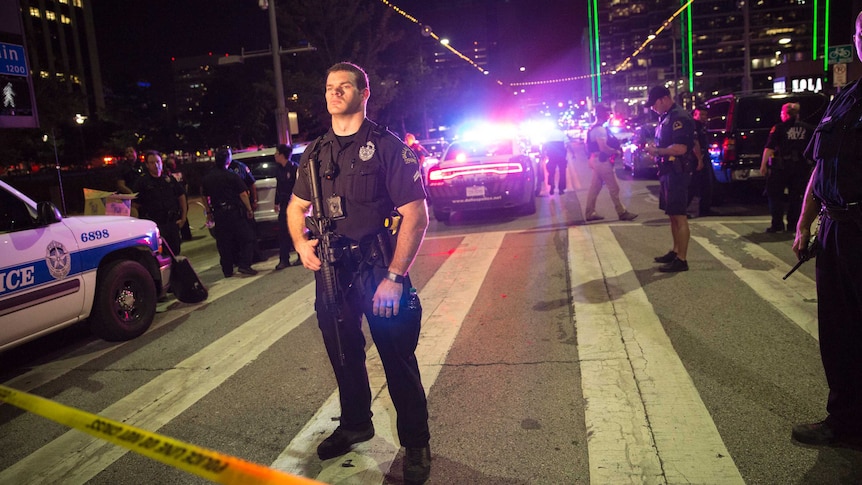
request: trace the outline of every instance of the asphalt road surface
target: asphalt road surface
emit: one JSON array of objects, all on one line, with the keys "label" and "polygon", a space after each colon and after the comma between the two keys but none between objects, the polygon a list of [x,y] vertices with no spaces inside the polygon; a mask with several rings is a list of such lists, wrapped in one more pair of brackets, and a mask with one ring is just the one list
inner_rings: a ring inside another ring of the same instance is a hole
[{"label": "asphalt road surface", "polygon": [[[790,234],[764,234],[769,222],[763,198],[755,191],[729,196],[713,217],[691,219],[690,272],[659,274],[653,259],[671,247],[668,220],[657,208],[657,180],[634,180],[620,172],[624,203],[640,216],[633,222],[616,222],[606,191],[598,199],[604,222],[584,224],[582,211],[590,172],[581,158],[571,162],[567,194],[539,197],[537,214],[525,218],[503,213],[453,215],[449,225],[433,221],[411,275],[424,305],[423,328],[417,352],[429,401],[433,469],[429,483],[448,484],[846,484],[862,482],[862,453],[857,450],[800,446],[789,439],[792,424],[823,419],[827,389],[818,350],[813,263],[782,281],[794,261]],[[137,340],[117,344],[96,340],[82,324],[0,355],[0,383],[162,435],[326,483],[359,484],[401,483],[401,455],[394,431],[395,416],[376,351],[369,337],[368,364],[373,389],[376,436],[347,455],[322,462],[315,456],[316,445],[338,425],[337,391],[313,313],[313,275],[300,266],[272,272],[278,258],[271,248],[255,277],[221,278],[212,237],[196,228],[195,239],[182,247],[211,290],[208,300],[199,304],[162,303],[153,328]],[[14,407],[0,404],[0,484],[204,483],[203,479]]]}]

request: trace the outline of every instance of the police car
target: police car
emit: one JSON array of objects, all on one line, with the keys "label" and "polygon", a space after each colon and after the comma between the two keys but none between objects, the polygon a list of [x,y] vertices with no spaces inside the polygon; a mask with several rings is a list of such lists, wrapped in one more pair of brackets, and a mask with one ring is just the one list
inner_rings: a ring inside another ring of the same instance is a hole
[{"label": "police car", "polygon": [[51,202],[37,203],[6,183],[0,180],[0,351],[16,346],[85,319],[97,336],[110,341],[128,340],[143,334],[150,326],[155,316],[156,301],[167,292],[171,266],[170,256],[161,254],[160,234],[154,222],[122,216],[97,216],[63,217]]}]

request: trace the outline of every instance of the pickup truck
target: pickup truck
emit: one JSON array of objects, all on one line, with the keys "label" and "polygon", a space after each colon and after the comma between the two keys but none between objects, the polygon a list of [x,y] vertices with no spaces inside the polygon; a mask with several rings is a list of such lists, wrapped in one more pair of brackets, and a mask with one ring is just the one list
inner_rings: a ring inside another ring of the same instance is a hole
[{"label": "pickup truck", "polygon": [[5,182],[0,181],[0,351],[13,347],[86,319],[94,334],[108,341],[128,340],[143,334],[151,325],[155,315],[157,300],[166,294],[170,282],[171,260],[169,254],[161,252],[161,239],[156,224],[151,221],[122,216],[95,216],[63,217],[52,202],[35,202]]},{"label": "pickup truck", "polygon": [[729,184],[764,179],[759,170],[764,147],[771,128],[780,121],[781,106],[789,101],[801,104],[800,119],[814,126],[818,124],[828,104],[829,98],[823,93],[806,92],[806,93],[772,94],[761,93],[749,94],[731,94],[711,99],[705,103],[708,115],[706,126],[709,143],[709,152],[716,180],[720,184]]}]

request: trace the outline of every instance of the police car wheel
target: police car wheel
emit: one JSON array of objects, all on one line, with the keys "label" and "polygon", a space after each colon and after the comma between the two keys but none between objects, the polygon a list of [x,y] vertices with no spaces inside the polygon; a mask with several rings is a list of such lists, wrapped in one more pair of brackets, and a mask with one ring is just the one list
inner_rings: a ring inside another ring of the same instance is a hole
[{"label": "police car wheel", "polygon": [[149,272],[137,261],[124,260],[114,262],[100,271],[90,324],[93,333],[105,340],[112,341],[128,340],[141,335],[149,328],[155,316],[157,296],[155,284]]}]

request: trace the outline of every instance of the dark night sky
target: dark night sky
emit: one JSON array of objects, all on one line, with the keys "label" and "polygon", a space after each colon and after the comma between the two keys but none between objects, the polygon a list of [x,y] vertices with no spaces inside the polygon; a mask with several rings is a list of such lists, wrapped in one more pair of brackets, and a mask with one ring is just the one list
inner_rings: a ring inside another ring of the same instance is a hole
[{"label": "dark night sky", "polygon": [[[212,54],[237,53],[243,46],[247,50],[267,49],[269,42],[267,12],[260,9],[256,0],[92,0],[103,74],[109,84],[169,76],[170,56],[183,57]],[[588,68],[578,63],[581,37],[586,21],[586,3],[572,0],[439,0],[394,0],[393,3],[431,26],[438,35],[450,37],[455,49],[466,50],[477,33],[476,21],[471,16],[487,10],[483,5],[500,3],[511,5],[497,21],[501,31],[500,37],[501,45],[512,58],[509,63],[527,65],[535,76],[574,75],[584,73]],[[540,65],[550,66],[561,63],[551,71],[537,72]],[[381,3],[377,0],[365,0],[372,3]]]}]

